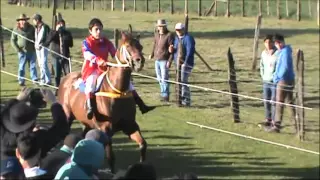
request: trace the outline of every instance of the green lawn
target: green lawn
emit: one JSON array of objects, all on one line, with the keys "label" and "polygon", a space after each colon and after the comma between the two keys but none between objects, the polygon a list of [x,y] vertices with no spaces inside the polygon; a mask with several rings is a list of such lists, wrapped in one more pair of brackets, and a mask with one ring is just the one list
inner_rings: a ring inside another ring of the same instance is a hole
[{"label": "green lawn", "polygon": [[[135,85],[144,100],[149,104],[160,105],[157,109],[145,115],[138,112],[137,116],[142,132],[149,144],[148,160],[156,166],[159,177],[168,177],[181,172],[193,172],[203,178],[271,179],[313,178],[319,180],[319,155],[312,154],[284,148],[188,125],[185,121],[189,121],[246,135],[286,144],[319,152],[319,30],[314,20],[306,20],[299,22],[292,20],[277,20],[272,18],[262,19],[262,27],[261,34],[279,32],[285,35],[287,43],[292,45],[295,55],[298,48],[304,50],[305,60],[305,92],[306,102],[305,106],[314,108],[306,111],[307,134],[305,142],[300,142],[294,134],[292,123],[289,119],[289,112],[285,112],[284,123],[287,126],[281,134],[269,134],[258,128],[256,124],[264,119],[263,102],[240,98],[240,115],[242,123],[233,124],[229,101],[231,96],[219,93],[208,92],[198,89],[192,88],[192,103],[193,107],[189,109],[179,108],[173,103],[163,104],[158,100],[159,88],[158,84],[155,80],[138,77],[134,78]],[[200,60],[196,58],[196,65],[190,78],[190,83],[196,85],[219,90],[228,91],[227,56],[227,49],[231,48],[235,61],[239,92],[241,94],[262,98],[262,89],[258,71],[254,72],[250,70],[251,64],[253,37],[256,17],[248,18],[235,17],[231,18],[217,17],[200,18],[191,15],[189,23],[189,30],[196,40],[196,49],[209,63],[215,71],[209,71]],[[142,34],[142,43],[144,47],[144,52],[148,55],[151,51],[154,22],[159,18],[167,18],[169,25],[169,30],[173,29],[175,23],[184,19],[182,15],[135,13],[130,12],[84,11],[59,10],[62,14],[75,39],[75,46],[72,50],[72,54],[75,60],[81,61],[81,42],[87,34],[87,24],[92,17],[98,17],[102,19],[105,26],[105,32],[108,37],[112,38],[114,27],[126,30],[129,23],[133,26],[134,31]],[[122,169],[137,161],[139,157],[137,145],[129,141],[126,137],[119,133],[114,138],[117,168]],[[46,23],[51,24],[51,10],[10,6],[3,3],[1,13],[4,26],[12,28],[15,23],[15,18],[19,13],[24,12],[30,16],[36,12],[41,13]],[[20,88],[17,84],[16,78],[1,73],[1,100],[16,96]],[[3,70],[13,73],[17,73],[17,58],[9,43],[10,33],[5,32],[5,47],[6,66]],[[141,74],[155,76],[154,67],[154,61],[146,61],[145,67]],[[40,115],[43,123],[51,123],[47,109]],[[82,65],[75,62],[73,66],[73,71],[78,71]],[[259,45],[259,53],[263,49],[262,39]],[[73,127],[78,130],[80,125],[75,122]],[[170,78],[174,80],[174,72],[172,68]],[[172,94],[174,100],[174,86],[171,86]]]}]

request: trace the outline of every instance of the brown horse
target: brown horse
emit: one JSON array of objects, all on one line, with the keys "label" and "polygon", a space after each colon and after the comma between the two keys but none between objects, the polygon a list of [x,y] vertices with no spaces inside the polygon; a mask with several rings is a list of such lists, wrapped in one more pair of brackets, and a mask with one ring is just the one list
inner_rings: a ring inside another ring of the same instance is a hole
[{"label": "brown horse", "polygon": [[120,47],[117,51],[116,56],[117,63],[110,63],[106,71],[102,75],[102,83],[95,95],[95,103],[93,104],[94,114],[94,119],[87,119],[85,108],[85,94],[78,89],[74,89],[73,85],[81,76],[79,72],[74,72],[69,74],[63,78],[58,91],[58,101],[63,105],[71,126],[73,120],[76,119],[80,121],[84,126],[84,134],[91,129],[96,128],[106,133],[109,139],[109,141],[106,146],[106,150],[107,158],[111,171],[114,172],[114,155],[112,149],[112,143],[111,138],[114,133],[121,130],[140,146],[140,162],[144,161],[146,157],[147,144],[140,132],[140,128],[135,119],[136,113],[136,104],[132,94],[136,91],[130,91],[130,86],[132,69],[139,71],[142,69],[144,62],[144,58],[142,54],[142,50],[143,48],[139,41],[139,38],[132,37],[132,31],[128,33],[121,33]]}]

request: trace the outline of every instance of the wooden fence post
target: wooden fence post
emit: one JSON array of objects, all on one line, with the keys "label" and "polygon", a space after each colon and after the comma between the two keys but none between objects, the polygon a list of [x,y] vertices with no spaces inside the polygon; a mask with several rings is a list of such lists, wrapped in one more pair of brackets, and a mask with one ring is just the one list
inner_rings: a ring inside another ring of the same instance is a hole
[{"label": "wooden fence post", "polygon": [[125,0],[122,0],[122,12],[125,12],[126,11],[125,4]]},{"label": "wooden fence post", "polygon": [[94,5],[94,0],[91,0],[91,10],[94,11],[95,6],[94,8],[95,3]]},{"label": "wooden fence post", "polygon": [[312,17],[312,7],[311,0],[308,0],[309,16],[311,19]]},{"label": "wooden fence post", "polygon": [[185,14],[188,14],[188,0],[185,0]]},{"label": "wooden fence post", "polygon": [[149,0],[145,0],[146,4],[146,12],[149,12]]},{"label": "wooden fence post", "polygon": [[42,5],[41,0],[39,0],[38,4],[39,2],[39,8],[42,8]]},{"label": "wooden fence post", "polygon": [[73,0],[73,10],[75,10],[76,2],[75,1],[77,0]]},{"label": "wooden fence post", "polygon": [[280,10],[280,0],[277,0],[277,18],[280,19],[281,19]]},{"label": "wooden fence post", "polygon": [[242,17],[245,17],[245,2],[246,1],[242,0]]},{"label": "wooden fence post", "polygon": [[236,80],[236,73],[234,65],[235,62],[232,55],[230,47],[229,47],[227,55],[228,59],[228,63],[229,67],[228,71],[229,79],[229,84],[230,88],[228,92],[233,93],[231,96],[231,102],[230,100],[231,109],[233,113],[233,118],[235,123],[241,122],[240,121],[240,116],[239,103],[239,99],[237,95],[233,95],[233,94],[238,94],[238,92]]},{"label": "wooden fence post", "polygon": [[170,0],[170,8],[171,14],[174,14],[174,1],[172,0]]},{"label": "wooden fence post", "polygon": [[49,10],[50,6],[50,0],[47,0],[47,7]]},{"label": "wooden fence post", "polygon": [[136,11],[136,0],[133,0],[133,7],[135,13]]},{"label": "wooden fence post", "polygon": [[214,16],[216,17],[217,16],[218,6],[218,2],[219,1],[215,0],[215,5]]},{"label": "wooden fence post", "polygon": [[158,13],[161,13],[161,2],[162,1],[158,0]]},{"label": "wooden fence post", "polygon": [[230,0],[227,0],[226,4],[227,3],[226,13],[225,16],[228,17],[230,17]]},{"label": "wooden fence post", "polygon": [[205,12],[204,15],[204,16],[208,16],[212,11],[215,5],[216,1],[213,1],[209,9],[207,9],[209,10]]},{"label": "wooden fence post", "polygon": [[[304,105],[304,55],[303,51],[299,49],[297,53],[297,62],[296,62],[298,66],[297,67],[298,80],[297,89],[298,87],[297,97],[296,101],[298,105],[303,107]],[[303,108],[297,108],[297,112],[296,110],[298,122],[297,123],[298,136],[301,141],[303,141],[305,136],[305,113]]]},{"label": "wooden fence post", "polygon": [[288,0],[286,0],[286,17],[289,17],[289,9]]},{"label": "wooden fence post", "polygon": [[118,29],[115,28],[114,31],[114,43],[117,50],[118,47],[118,43],[119,33]]},{"label": "wooden fence post", "polygon": [[82,8],[83,12],[85,8],[84,5],[85,7],[85,2],[86,1],[82,0]]},{"label": "wooden fence post", "polygon": [[267,14],[269,17],[270,13],[270,5],[269,2],[270,4],[269,0],[267,0]]},{"label": "wooden fence post", "polygon": [[319,27],[320,25],[320,5],[319,0],[317,2],[317,23]]},{"label": "wooden fence post", "polygon": [[111,11],[114,11],[115,7],[114,9],[114,0],[111,0]]},{"label": "wooden fence post", "polygon": [[262,15],[262,4],[261,0],[259,0],[258,3],[259,11],[259,15]]},{"label": "wooden fence post", "polygon": [[254,42],[253,49],[252,64],[252,69],[253,71],[256,70],[257,61],[258,47],[259,40],[260,30],[262,18],[262,15],[259,15],[257,19],[257,23],[255,29]]},{"label": "wooden fence post", "polygon": [[201,8],[202,4],[202,0],[198,0],[198,16],[202,16],[202,11],[201,13],[202,10],[202,6]]},{"label": "wooden fence post", "polygon": [[64,9],[66,9],[67,4],[67,0],[64,0],[63,10]]},{"label": "wooden fence post", "polygon": [[[2,24],[2,20],[0,16],[0,27],[1,25],[0,30],[0,44],[1,48],[0,46],[1,52],[1,58],[2,66],[4,69],[5,65],[5,61],[4,48],[3,41],[4,43],[3,37]],[[0,6],[1,8],[1,4]]]},{"label": "wooden fence post", "polygon": [[299,0],[297,0],[297,21],[300,21],[301,19],[301,1]]}]

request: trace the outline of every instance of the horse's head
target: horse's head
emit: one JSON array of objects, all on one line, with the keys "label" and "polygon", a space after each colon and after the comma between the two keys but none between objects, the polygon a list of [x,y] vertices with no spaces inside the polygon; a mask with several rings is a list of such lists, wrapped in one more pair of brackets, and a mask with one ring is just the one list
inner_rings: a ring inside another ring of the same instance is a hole
[{"label": "horse's head", "polygon": [[39,88],[30,88],[24,87],[20,92],[18,96],[17,97],[18,100],[23,101],[29,101],[34,107],[41,108],[45,108],[47,103],[44,100],[43,94],[42,93]]},{"label": "horse's head", "polygon": [[121,36],[120,53],[120,59],[124,59],[124,60],[128,61],[132,68],[137,72],[141,70],[143,70],[142,69],[144,65],[145,59],[142,52],[143,48],[143,47],[140,43],[140,35],[134,36],[133,37],[131,25],[129,25],[129,31],[127,32],[121,32]]}]

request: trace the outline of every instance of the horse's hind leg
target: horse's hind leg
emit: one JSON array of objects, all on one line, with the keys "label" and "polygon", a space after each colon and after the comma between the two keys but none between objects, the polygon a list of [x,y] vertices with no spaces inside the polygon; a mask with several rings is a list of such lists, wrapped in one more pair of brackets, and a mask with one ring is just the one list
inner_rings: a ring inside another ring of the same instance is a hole
[{"label": "horse's hind leg", "polygon": [[106,134],[107,138],[107,142],[105,144],[105,150],[108,163],[109,167],[111,171],[111,173],[115,173],[115,156],[113,151],[112,142],[112,135],[109,134],[112,133],[108,130],[110,130],[109,128],[109,124],[108,122],[103,125],[102,126],[101,130]]},{"label": "horse's hind leg", "polygon": [[130,138],[134,141],[139,145],[140,153],[140,162],[144,162],[146,159],[147,141],[146,143],[146,141],[142,136],[140,132],[140,130],[135,131],[134,133],[130,134]]}]

